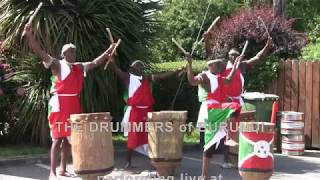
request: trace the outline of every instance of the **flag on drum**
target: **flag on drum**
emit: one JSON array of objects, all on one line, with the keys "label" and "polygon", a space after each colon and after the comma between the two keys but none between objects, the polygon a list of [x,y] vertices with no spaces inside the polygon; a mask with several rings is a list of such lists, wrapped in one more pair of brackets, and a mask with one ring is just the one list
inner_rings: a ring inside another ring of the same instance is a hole
[{"label": "flag on drum", "polygon": [[229,103],[222,103],[208,104],[208,118],[205,122],[205,140],[204,151],[206,151],[211,147],[216,144],[216,149],[219,145],[219,143],[227,134],[227,121],[233,113],[240,113],[241,108],[239,103],[236,103],[233,102]]},{"label": "flag on drum", "polygon": [[274,135],[273,133],[253,132],[240,132],[239,143],[239,170],[242,171],[265,172],[273,171],[273,141]]}]

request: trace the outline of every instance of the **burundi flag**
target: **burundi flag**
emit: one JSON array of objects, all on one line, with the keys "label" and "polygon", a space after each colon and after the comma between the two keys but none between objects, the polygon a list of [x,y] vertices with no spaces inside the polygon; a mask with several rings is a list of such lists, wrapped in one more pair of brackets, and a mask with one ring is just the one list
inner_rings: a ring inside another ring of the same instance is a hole
[{"label": "burundi flag", "polygon": [[227,126],[226,122],[234,112],[240,112],[241,108],[240,104],[232,102],[233,103],[223,103],[209,104],[208,107],[208,119],[206,119],[205,124],[205,140],[204,151],[208,150],[209,148],[215,144],[216,144],[216,149],[219,145],[219,143],[227,134]]},{"label": "burundi flag", "polygon": [[272,172],[273,170],[273,142],[274,134],[269,132],[270,133],[262,132],[240,132],[239,139],[239,170],[242,171],[266,172]]}]

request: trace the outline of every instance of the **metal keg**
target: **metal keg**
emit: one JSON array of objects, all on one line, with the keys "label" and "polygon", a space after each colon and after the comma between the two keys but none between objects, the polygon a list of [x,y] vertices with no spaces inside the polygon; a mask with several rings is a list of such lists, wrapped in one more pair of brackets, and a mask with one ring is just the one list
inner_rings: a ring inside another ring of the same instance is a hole
[{"label": "metal keg", "polygon": [[305,147],[304,130],[304,113],[298,112],[288,111],[285,111],[281,112],[281,124],[282,144],[282,153],[288,155],[295,155],[293,156],[303,155]]},{"label": "metal keg", "polygon": [[281,134],[292,135],[299,135],[304,134],[304,121],[303,116],[304,114],[300,112],[287,111],[283,111],[281,114]]},{"label": "metal keg", "polygon": [[305,144],[304,135],[285,135],[283,136],[282,137],[282,152],[283,154],[296,156],[303,155],[305,147]]}]

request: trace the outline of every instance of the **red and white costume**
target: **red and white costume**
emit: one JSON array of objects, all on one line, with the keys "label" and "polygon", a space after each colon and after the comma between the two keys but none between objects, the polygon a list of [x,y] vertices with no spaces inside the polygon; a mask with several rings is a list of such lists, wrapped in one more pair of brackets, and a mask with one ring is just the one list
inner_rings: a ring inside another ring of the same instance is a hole
[{"label": "red and white costume", "polygon": [[[231,102],[239,103],[240,105],[240,107],[244,105],[244,102],[241,95],[243,93],[244,87],[244,78],[242,74],[240,69],[238,68],[236,71],[234,76],[230,83],[225,85],[224,90],[226,95],[230,100],[231,98]],[[222,74],[224,75],[222,76],[228,76],[228,75],[232,69],[233,65],[229,60],[227,66],[225,70]],[[237,125],[240,121],[240,114],[239,112],[233,124],[232,122],[232,129],[234,129],[239,126]]]},{"label": "red and white costume", "polygon": [[[125,135],[128,135],[128,142],[127,147],[145,155],[148,155],[148,133],[145,128],[146,123],[147,119],[147,113],[152,111],[153,107],[154,101],[150,87],[147,79],[145,79],[141,76],[137,76],[130,73],[129,81],[128,94],[128,101],[127,103],[128,107],[124,115],[122,123],[125,128]],[[141,132],[136,131],[133,127],[135,123],[143,123],[143,131]],[[126,128],[129,124],[130,126],[129,132]]]},{"label": "red and white costume", "polygon": [[[242,74],[240,69],[237,69],[235,74],[233,78],[229,84],[225,85],[225,89],[227,97],[228,97],[233,101],[231,102],[236,102],[240,104],[241,106],[244,105],[244,102],[241,96],[242,92],[243,94],[244,86],[244,78]],[[226,68],[227,69],[223,72],[223,76],[228,76],[228,75],[232,69],[233,64],[229,61]]]},{"label": "red and white costume", "polygon": [[84,80],[83,72],[80,65],[70,65],[66,60],[62,60],[58,62],[60,62],[61,68],[61,80],[56,76],[52,76],[52,81],[51,92],[52,96],[49,102],[49,111],[48,118],[51,132],[52,140],[65,137],[69,138],[71,134],[71,127],[69,119],[71,114],[77,114],[81,113],[80,95],[83,85],[83,78]]}]

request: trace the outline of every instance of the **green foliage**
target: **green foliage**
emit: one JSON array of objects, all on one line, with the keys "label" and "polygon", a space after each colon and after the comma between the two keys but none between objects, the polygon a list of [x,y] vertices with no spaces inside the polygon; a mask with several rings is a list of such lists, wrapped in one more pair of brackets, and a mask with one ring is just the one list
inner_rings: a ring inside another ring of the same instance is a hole
[{"label": "green foliage", "polygon": [[[109,26],[115,38],[121,38],[123,42],[119,51],[123,59],[131,59],[143,56],[140,52],[144,52],[145,44],[151,37],[152,33],[152,27],[154,23],[152,14],[145,12],[145,10],[151,10],[158,7],[154,3],[150,3],[149,9],[142,9],[147,6],[142,6],[140,1],[136,2],[129,0],[93,0],[89,1],[85,0],[55,0],[51,1],[47,0],[34,20],[33,23],[36,38],[41,42],[49,53],[55,56],[59,56],[62,45],[66,43],[72,42],[77,46],[79,59],[83,61],[93,59],[107,47],[109,40],[108,41],[105,28]],[[5,43],[7,47],[11,47],[17,44],[21,47],[26,47],[25,41],[20,41],[20,35],[25,23],[27,22],[30,12],[35,9],[40,1],[36,0],[28,2],[23,0],[5,0],[1,2],[0,6],[4,7],[5,11],[1,13],[0,20],[0,26],[2,26],[2,32],[5,36]]]},{"label": "green foliage", "polygon": [[[189,120],[193,120],[197,119],[199,107],[199,104],[197,96],[197,87],[193,87],[189,85],[185,74],[182,79],[178,79],[174,77],[159,82],[153,83],[153,93],[155,100],[155,110],[162,110],[170,108],[178,88],[181,82],[181,88],[178,93],[177,98],[174,105],[174,110],[187,110],[188,114]],[[181,61],[169,62],[164,63],[152,64],[147,73],[154,74],[156,73],[172,71],[186,65],[186,61],[185,60]],[[207,68],[205,61],[194,60],[193,65],[195,73],[199,73]]]},{"label": "green foliage", "polygon": [[13,135],[14,133],[13,128],[17,121],[15,114],[14,114],[16,109],[15,108],[13,103],[17,98],[15,94],[16,92],[16,83],[10,81],[10,76],[7,76],[13,73],[12,72],[11,68],[7,69],[8,68],[3,68],[3,65],[8,66],[5,56],[0,54],[0,88],[4,93],[4,95],[0,96],[0,144],[4,144],[9,141],[12,142],[13,140]]},{"label": "green foliage", "polygon": [[306,46],[303,50],[303,51],[302,55],[304,60],[320,60],[320,41],[316,43],[311,43]]},{"label": "green foliage", "polygon": [[277,76],[277,75],[279,68],[279,58],[275,56],[268,56],[261,64],[257,65],[254,69],[250,70],[247,74],[244,75],[245,81],[245,91],[251,92],[256,91],[263,92]]},{"label": "green foliage", "polygon": [[[154,63],[150,64],[150,66],[147,72],[150,73],[158,73],[163,72],[174,71],[182,67],[185,67],[187,63],[187,61],[183,60],[179,61],[176,61],[160,63]],[[195,72],[201,72],[201,71],[206,69],[207,67],[206,61],[202,60],[194,60],[192,65],[194,66],[192,67]]]},{"label": "green foliage", "polygon": [[[199,144],[200,142],[200,133],[197,128],[193,128],[190,133],[190,131],[185,132],[184,135],[184,143],[189,144]],[[194,125],[193,127],[195,127]]]},{"label": "green foliage", "polygon": [[312,41],[314,41],[320,38],[320,4],[319,0],[302,0],[304,1],[298,0],[289,0],[291,1],[286,1],[287,5],[287,15],[289,16],[297,19],[297,23],[295,23],[295,26],[302,31],[308,32],[309,36]]},{"label": "green foliage", "polygon": [[[187,80],[186,76],[185,75],[183,79],[182,79],[180,91],[178,93],[174,106],[174,110],[187,110],[188,112],[188,120],[193,120],[197,119],[198,111],[199,111],[200,103],[198,102],[197,93],[197,87],[194,87],[190,86]],[[167,110],[171,108],[172,102],[174,98],[178,88],[181,80],[175,78],[171,78],[164,81],[158,82],[153,84],[153,93],[155,100],[155,110]]]},{"label": "green foliage", "polygon": [[[226,1],[222,0],[212,0],[208,1],[200,0],[164,0],[165,7],[162,11],[158,13],[158,18],[161,24],[158,32],[156,35],[152,48],[153,62],[163,62],[172,59],[177,59],[182,56],[172,42],[170,38],[175,38],[179,42],[180,42],[185,49],[191,52],[192,47],[194,42],[195,42],[208,5],[211,3],[208,13],[207,17],[204,24],[203,29],[201,29],[200,38],[203,32],[210,26],[214,19],[218,16],[227,16],[242,4],[238,3],[243,1],[230,0]],[[195,58],[203,59],[204,55],[203,44],[196,47],[195,54]]]},{"label": "green foliage", "polygon": [[[118,51],[118,58],[121,59],[121,65],[125,66],[133,60],[137,58],[148,59],[146,51],[157,23],[154,19],[154,12],[159,6],[157,2],[147,2],[139,0],[47,0],[42,1],[44,4],[35,18],[33,22],[34,35],[48,53],[56,57],[60,57],[60,50],[63,44],[73,42],[77,47],[77,54],[79,61],[90,61],[103,52],[109,44],[109,40],[105,28],[109,27],[114,35],[115,39],[122,38],[122,43]],[[48,138],[47,111],[47,103],[49,96],[49,90],[50,84],[49,80],[50,72],[45,70],[39,59],[28,55],[28,48],[25,40],[21,39],[21,34],[32,10],[36,8],[41,0],[2,0],[0,6],[4,10],[0,12],[0,33],[4,38],[4,47],[13,54],[15,59],[20,61],[16,68],[16,74],[14,81],[26,86],[27,92],[26,97],[20,99],[18,102],[20,114],[21,135],[30,133],[35,141],[44,144]],[[99,69],[97,71],[89,73],[84,84],[84,90],[82,96],[82,104],[86,112],[109,111],[116,114],[121,111],[119,104],[121,100],[119,93],[118,84],[112,72]]]},{"label": "green foliage", "polygon": [[0,149],[0,159],[4,158],[5,159],[15,158],[18,156],[30,156],[35,155],[46,154],[48,153],[48,149],[44,148],[27,145],[10,145],[8,146],[1,146]]},{"label": "green foliage", "polygon": [[15,64],[15,75],[12,80],[18,83],[18,84],[22,84],[28,93],[24,96],[17,99],[15,103],[15,107],[19,110],[19,120],[15,126],[16,130],[19,129],[17,132],[17,137],[18,139],[25,135],[25,134],[29,134],[34,142],[39,142],[43,145],[47,145],[49,138],[49,129],[47,117],[48,107],[47,103],[50,97],[48,89],[49,85],[50,75],[49,71],[44,68],[39,58],[33,55],[28,56],[20,57],[10,57],[9,60],[12,64]]}]

